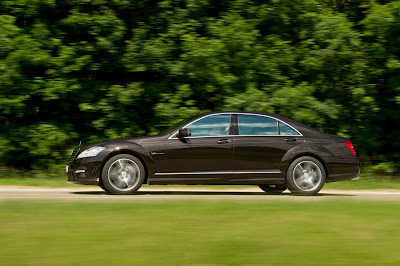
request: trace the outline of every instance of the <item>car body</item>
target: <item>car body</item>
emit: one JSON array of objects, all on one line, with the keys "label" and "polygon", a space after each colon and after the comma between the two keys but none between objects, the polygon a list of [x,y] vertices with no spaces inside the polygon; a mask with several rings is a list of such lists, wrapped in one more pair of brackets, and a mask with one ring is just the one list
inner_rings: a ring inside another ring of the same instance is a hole
[{"label": "car body", "polygon": [[321,189],[324,183],[343,180],[357,179],[360,173],[359,163],[351,142],[346,138],[323,133],[296,121],[279,115],[255,112],[212,112],[193,118],[160,135],[108,141],[75,148],[67,166],[68,180],[73,183],[97,185],[114,194],[129,194],[135,192],[144,182],[151,185],[170,184],[248,184],[259,185],[265,192],[281,192],[288,187],[294,193],[314,195]]}]

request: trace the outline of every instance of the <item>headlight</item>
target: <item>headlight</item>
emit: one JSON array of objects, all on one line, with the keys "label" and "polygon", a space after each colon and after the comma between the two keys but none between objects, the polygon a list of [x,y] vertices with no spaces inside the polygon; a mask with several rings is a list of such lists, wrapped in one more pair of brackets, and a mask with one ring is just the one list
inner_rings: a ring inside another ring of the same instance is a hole
[{"label": "headlight", "polygon": [[88,157],[92,157],[98,155],[101,151],[105,149],[104,147],[99,146],[95,146],[90,148],[86,150],[85,150],[78,155],[77,159],[82,158]]}]

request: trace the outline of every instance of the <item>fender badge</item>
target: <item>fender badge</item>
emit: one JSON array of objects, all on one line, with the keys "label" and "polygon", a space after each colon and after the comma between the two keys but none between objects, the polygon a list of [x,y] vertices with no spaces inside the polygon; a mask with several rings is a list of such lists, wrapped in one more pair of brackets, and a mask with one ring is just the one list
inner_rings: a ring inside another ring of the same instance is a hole
[{"label": "fender badge", "polygon": [[163,152],[158,152],[152,151],[154,152],[149,153],[154,156],[155,155],[162,155],[165,153]]}]

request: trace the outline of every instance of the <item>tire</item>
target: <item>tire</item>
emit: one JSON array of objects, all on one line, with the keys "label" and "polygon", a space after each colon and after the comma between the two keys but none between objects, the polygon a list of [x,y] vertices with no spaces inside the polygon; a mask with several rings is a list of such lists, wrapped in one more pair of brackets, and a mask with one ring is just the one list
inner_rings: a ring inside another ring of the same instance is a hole
[{"label": "tire", "polygon": [[280,194],[287,189],[285,185],[280,185],[272,184],[268,185],[262,184],[264,185],[259,185],[260,189],[261,189],[265,192],[269,194]]},{"label": "tire", "polygon": [[107,191],[108,192],[103,183],[102,180],[100,180],[99,185],[99,187],[105,191]]},{"label": "tire", "polygon": [[142,185],[145,179],[145,170],[143,165],[139,159],[134,156],[127,154],[119,154],[109,159],[104,166],[102,170],[102,179],[103,185],[106,190],[112,194],[123,195],[132,194],[138,190]]},{"label": "tire", "polygon": [[326,178],[326,172],[324,167],[321,162],[317,159],[313,157],[307,156],[303,156],[293,161],[290,165],[287,171],[286,180],[286,184],[291,193],[296,195],[316,195],[322,188],[325,182]]}]

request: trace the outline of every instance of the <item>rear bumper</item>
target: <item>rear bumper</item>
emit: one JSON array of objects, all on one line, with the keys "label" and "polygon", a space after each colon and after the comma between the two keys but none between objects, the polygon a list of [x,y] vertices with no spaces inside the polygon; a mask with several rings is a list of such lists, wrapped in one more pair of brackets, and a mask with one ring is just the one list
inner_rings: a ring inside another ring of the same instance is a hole
[{"label": "rear bumper", "polygon": [[354,156],[353,158],[345,159],[339,159],[334,157],[330,160],[326,162],[326,163],[328,174],[326,182],[333,182],[347,180],[355,180],[359,178],[360,174],[360,167],[359,160]]}]

